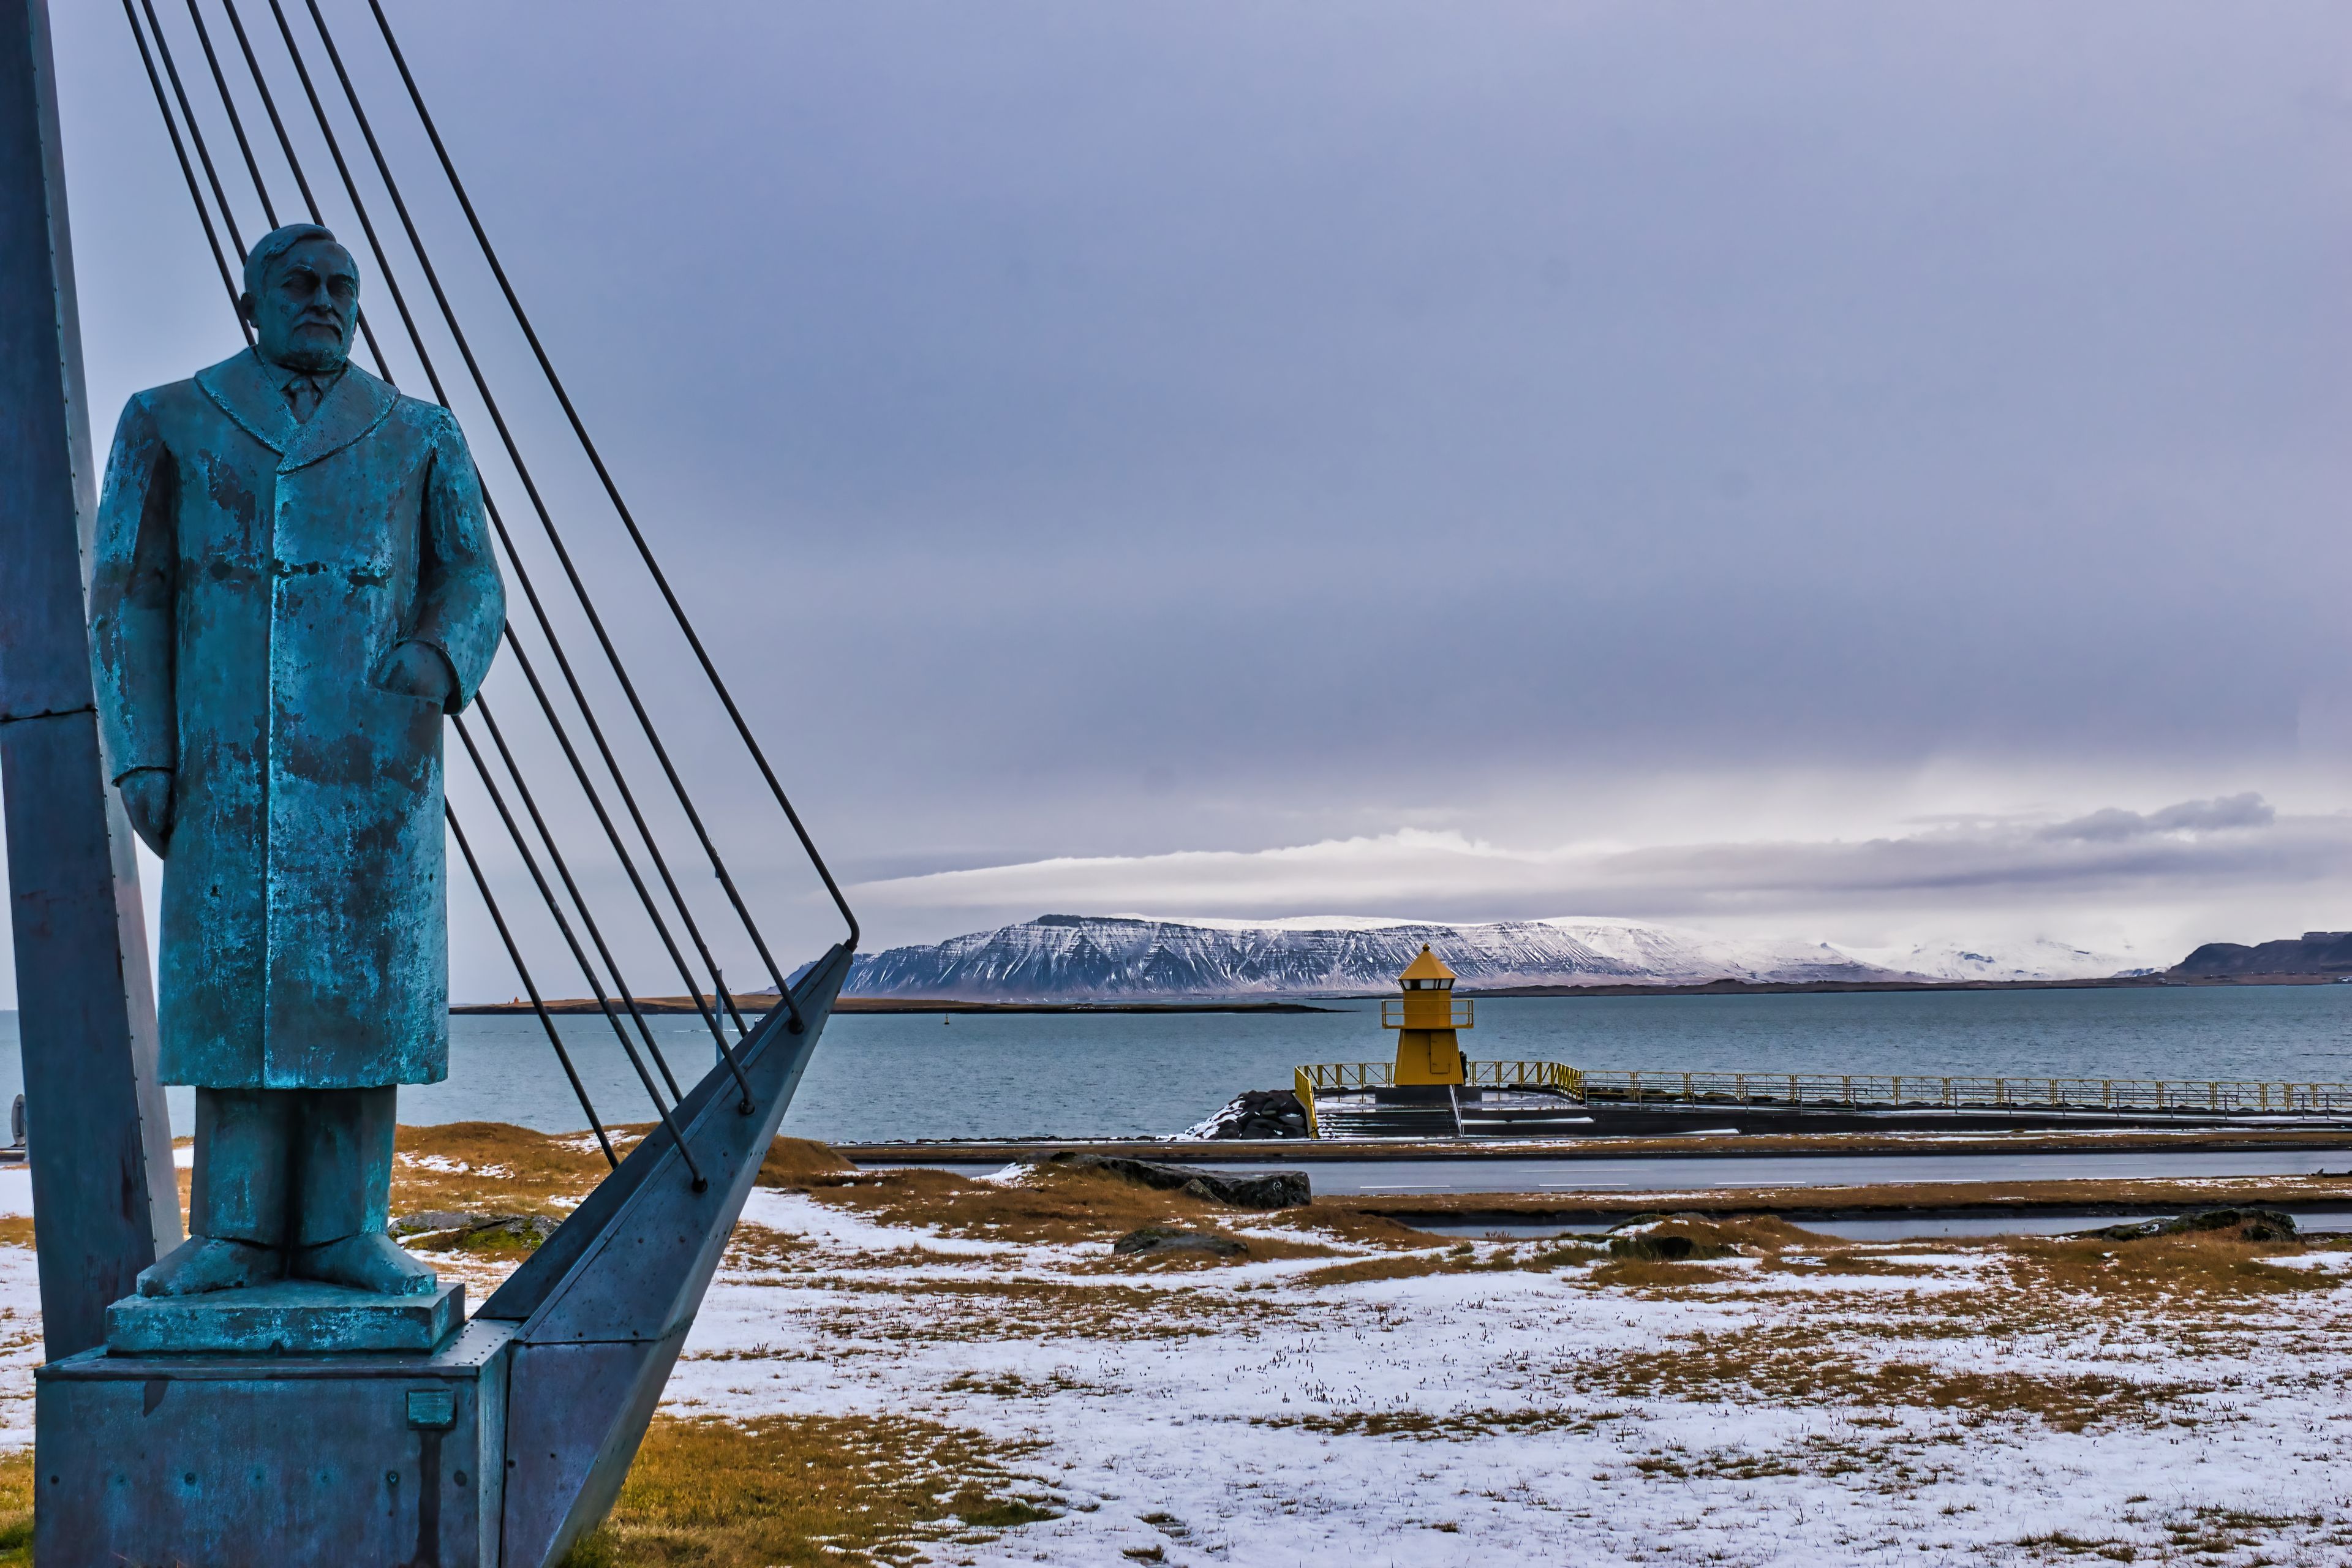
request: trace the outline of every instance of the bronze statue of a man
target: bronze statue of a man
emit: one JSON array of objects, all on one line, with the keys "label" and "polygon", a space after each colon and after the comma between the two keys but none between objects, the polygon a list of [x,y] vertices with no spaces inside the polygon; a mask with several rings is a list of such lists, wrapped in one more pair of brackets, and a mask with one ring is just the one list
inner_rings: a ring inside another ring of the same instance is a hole
[{"label": "bronze statue of a man", "polygon": [[90,609],[98,697],[110,773],[138,835],[164,860],[159,994],[162,1078],[197,1088],[191,1238],[140,1276],[142,1293],[172,1296],[299,1277],[398,1295],[433,1290],[435,1277],[385,1235],[397,1086],[446,1077],[446,931],[441,758],[443,715],[462,710],[486,676],[502,632],[504,602],[475,468],[454,416],[348,364],[360,286],[354,261],[324,227],[296,224],[260,239],[247,262],[241,304],[257,345],[180,382],[131,398],[110,455],[96,531]]}]

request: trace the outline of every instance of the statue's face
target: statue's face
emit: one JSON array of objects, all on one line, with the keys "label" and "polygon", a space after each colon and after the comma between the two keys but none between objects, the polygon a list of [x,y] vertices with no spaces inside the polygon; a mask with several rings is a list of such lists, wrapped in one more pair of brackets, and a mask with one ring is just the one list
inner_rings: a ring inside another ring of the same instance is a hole
[{"label": "statue's face", "polygon": [[261,293],[247,296],[244,304],[256,330],[257,353],[271,363],[315,374],[338,368],[347,360],[358,309],[359,278],[352,257],[337,243],[314,237],[296,244],[271,263]]}]

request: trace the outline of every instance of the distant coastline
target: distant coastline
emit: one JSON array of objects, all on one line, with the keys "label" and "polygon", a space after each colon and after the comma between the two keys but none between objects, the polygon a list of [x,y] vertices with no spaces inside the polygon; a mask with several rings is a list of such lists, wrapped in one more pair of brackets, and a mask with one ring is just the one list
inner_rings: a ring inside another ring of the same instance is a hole
[{"label": "distant coastline", "polygon": [[[838,998],[834,1010],[840,1014],[1307,1014],[1333,1012],[1334,1008],[1293,1001],[1046,1002],[995,1002],[941,999],[847,997]],[[700,1010],[691,999],[684,997],[636,998],[636,1011],[646,1015],[697,1015]],[[535,1010],[528,1001],[501,1004],[454,1004],[449,1010],[453,1016],[530,1015]],[[547,1009],[556,1014],[597,1014],[602,1006],[594,999],[549,1000]],[[772,992],[736,998],[746,1016],[763,1012],[775,1005]]]},{"label": "distant coastline", "polygon": [[[2065,980],[1754,982],[1725,979],[1695,984],[1599,984],[1585,985],[1533,985],[1461,991],[1465,998],[1593,998],[1601,997],[2176,988],[2344,984],[2340,976],[2311,973],[2186,974],[2174,971],[2152,974]],[[1313,1000],[1004,1001],[843,996],[835,1004],[837,1014],[1318,1014],[1343,1010],[1325,1004],[1371,999],[1390,994],[1368,993],[1318,995]],[[458,1016],[529,1015],[534,1010],[529,1002],[454,1004],[448,1011]],[[637,998],[636,1008],[644,1015],[694,1015],[699,1010],[688,997]],[[548,1002],[549,1012],[568,1015],[598,1013],[601,1005],[593,999],[570,998]],[[747,1016],[772,1007],[772,993],[737,998]]]},{"label": "distant coastline", "polygon": [[1722,980],[1698,984],[1668,985],[1650,984],[1533,985],[1461,992],[1471,997],[1585,997],[1593,996],[1819,994],[1895,992],[2030,991],[2070,989],[2179,988],[2242,985],[2310,985],[2339,983],[2339,976],[2303,973],[2187,975],[2176,972],[2095,978],[2007,981],[1871,981],[1759,982]]}]

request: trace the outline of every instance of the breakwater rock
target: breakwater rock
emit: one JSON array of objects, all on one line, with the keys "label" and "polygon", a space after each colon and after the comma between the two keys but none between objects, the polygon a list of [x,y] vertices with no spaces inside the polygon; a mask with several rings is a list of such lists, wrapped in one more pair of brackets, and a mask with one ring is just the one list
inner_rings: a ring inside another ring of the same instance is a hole
[{"label": "breakwater rock", "polygon": [[1209,1201],[1252,1210],[1272,1210],[1304,1205],[1312,1202],[1311,1184],[1305,1172],[1227,1173],[1108,1155],[1065,1152],[1050,1155],[1049,1163],[1064,1169],[1102,1171],[1157,1190],[1179,1192]]},{"label": "breakwater rock", "polygon": [[1242,1241],[1230,1237],[1167,1227],[1147,1226],[1127,1234],[1112,1245],[1114,1255],[1149,1257],[1162,1256],[1200,1255],[1225,1258],[1247,1257],[1247,1247]]},{"label": "breakwater rock", "polygon": [[2189,1212],[2167,1220],[2154,1220],[2107,1226],[2077,1234],[2080,1237],[2129,1241],[2159,1236],[2231,1230],[2242,1240],[2261,1242],[2292,1239],[2297,1231],[2294,1219],[2284,1213],[2272,1209],[2227,1207]]},{"label": "breakwater rock", "polygon": [[1309,1135],[1305,1110],[1292,1090],[1244,1091],[1209,1118],[1187,1130],[1183,1137],[1201,1140],[1240,1141],[1304,1139]]}]

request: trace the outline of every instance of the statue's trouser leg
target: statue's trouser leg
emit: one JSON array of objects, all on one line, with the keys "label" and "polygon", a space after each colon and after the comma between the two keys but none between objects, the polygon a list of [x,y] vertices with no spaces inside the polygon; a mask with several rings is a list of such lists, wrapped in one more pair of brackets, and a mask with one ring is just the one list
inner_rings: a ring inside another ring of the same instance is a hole
[{"label": "statue's trouser leg", "polygon": [[303,1090],[303,1107],[292,1141],[292,1247],[310,1247],[364,1232],[383,1233],[388,1224],[389,1184],[394,1149],[396,1088]]},{"label": "statue's trouser leg", "polygon": [[293,1195],[292,1133],[306,1092],[299,1090],[196,1089],[195,1158],[192,1178],[190,1229],[194,1236],[275,1247],[285,1247]]},{"label": "statue's trouser leg", "polygon": [[302,1091],[200,1088],[196,1089],[195,1156],[192,1174],[190,1238],[139,1275],[137,1288],[143,1296],[180,1296],[268,1282],[282,1273],[293,1194],[292,1137],[303,1100]]},{"label": "statue's trouser leg", "polygon": [[396,1089],[387,1088],[306,1091],[292,1142],[292,1215],[289,1268],[297,1276],[391,1295],[430,1293],[437,1284],[431,1268],[399,1247],[387,1235],[389,1184],[394,1149]]}]

